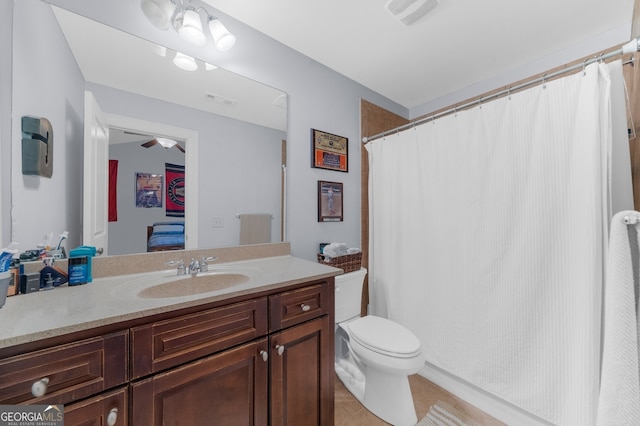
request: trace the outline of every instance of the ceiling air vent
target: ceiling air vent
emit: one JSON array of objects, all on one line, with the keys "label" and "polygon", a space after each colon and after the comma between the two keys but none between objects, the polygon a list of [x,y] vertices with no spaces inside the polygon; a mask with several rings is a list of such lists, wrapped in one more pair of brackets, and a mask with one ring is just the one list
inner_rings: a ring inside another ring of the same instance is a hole
[{"label": "ceiling air vent", "polygon": [[227,98],[223,96],[207,92],[206,94],[205,92],[205,99],[211,102],[212,102],[229,107],[232,107],[236,105],[237,101],[233,99]]},{"label": "ceiling air vent", "polygon": [[389,12],[406,25],[411,25],[435,8],[438,4],[440,0],[391,0],[387,2],[386,7]]}]

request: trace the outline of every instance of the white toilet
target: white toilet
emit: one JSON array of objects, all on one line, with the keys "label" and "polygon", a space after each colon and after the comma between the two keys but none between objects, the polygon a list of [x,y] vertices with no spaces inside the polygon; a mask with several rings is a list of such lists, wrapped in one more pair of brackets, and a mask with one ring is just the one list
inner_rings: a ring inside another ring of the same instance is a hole
[{"label": "white toilet", "polygon": [[381,317],[371,316],[360,317],[362,287],[367,270],[362,267],[360,270],[340,275],[335,277],[335,351],[335,369],[338,376],[348,390],[371,412],[385,421],[394,425],[416,425],[417,418],[408,380],[408,375],[417,373],[424,365],[425,359],[419,340],[413,333],[401,325]]}]

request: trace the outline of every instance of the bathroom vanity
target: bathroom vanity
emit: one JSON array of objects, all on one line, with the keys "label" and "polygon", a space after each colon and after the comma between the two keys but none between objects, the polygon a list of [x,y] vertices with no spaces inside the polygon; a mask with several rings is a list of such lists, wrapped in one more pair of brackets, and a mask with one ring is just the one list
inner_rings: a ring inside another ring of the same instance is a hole
[{"label": "bathroom vanity", "polygon": [[[0,404],[65,404],[65,424],[150,425],[175,424],[201,425],[256,424],[333,425],[334,278],[341,270],[283,255],[222,263],[219,267],[253,272],[245,283],[224,290],[184,296],[141,298],[141,291],[156,284],[147,272],[94,279],[92,284],[12,297],[0,311],[3,329],[0,333]],[[164,262],[167,255],[161,253],[158,262]]]}]

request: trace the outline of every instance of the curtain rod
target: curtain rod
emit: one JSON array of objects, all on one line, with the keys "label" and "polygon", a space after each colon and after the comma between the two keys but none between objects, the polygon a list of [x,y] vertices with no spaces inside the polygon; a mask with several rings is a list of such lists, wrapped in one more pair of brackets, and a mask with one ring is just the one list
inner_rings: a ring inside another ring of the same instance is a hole
[{"label": "curtain rod", "polygon": [[480,104],[485,101],[493,99],[516,92],[527,87],[542,83],[566,73],[574,71],[583,68],[592,63],[605,60],[618,55],[622,55],[635,52],[640,51],[640,37],[630,41],[617,50],[594,58],[586,59],[583,63],[574,65],[555,72],[550,74],[546,74],[541,77],[534,79],[495,93],[461,105],[456,106],[447,110],[397,127],[377,134],[369,137],[363,137],[361,141],[365,144],[390,134],[394,133],[429,122],[433,121],[438,118],[466,109],[472,106]]}]

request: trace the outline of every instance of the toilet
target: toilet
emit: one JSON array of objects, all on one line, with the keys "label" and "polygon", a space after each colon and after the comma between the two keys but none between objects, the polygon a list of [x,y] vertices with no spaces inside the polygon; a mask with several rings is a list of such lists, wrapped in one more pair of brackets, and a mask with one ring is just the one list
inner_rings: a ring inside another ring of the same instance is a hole
[{"label": "toilet", "polygon": [[362,287],[367,270],[362,267],[360,270],[335,276],[335,366],[336,374],[350,392],[371,412],[388,423],[400,426],[417,424],[417,418],[408,380],[408,375],[417,373],[424,365],[425,359],[419,340],[413,333],[401,325],[387,319],[371,315],[360,317]]}]

